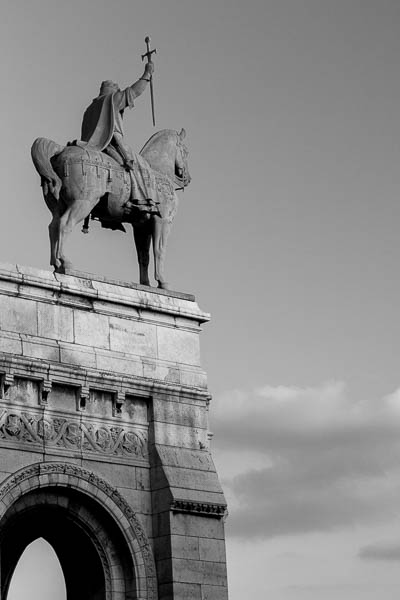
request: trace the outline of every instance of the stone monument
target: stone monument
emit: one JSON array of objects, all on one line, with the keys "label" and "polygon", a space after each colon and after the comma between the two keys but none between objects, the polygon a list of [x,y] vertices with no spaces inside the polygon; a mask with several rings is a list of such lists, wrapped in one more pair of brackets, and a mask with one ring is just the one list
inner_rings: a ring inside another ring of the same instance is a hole
[{"label": "stone monument", "polygon": [[152,51],[148,51],[143,57],[148,56],[149,60],[142,76],[133,84],[122,91],[114,82],[107,80],[102,83],[99,94],[85,111],[82,124],[81,138],[62,146],[47,138],[39,138],[34,141],[31,151],[33,162],[40,176],[45,201],[53,217],[49,226],[50,248],[50,263],[57,272],[64,273],[72,267],[66,251],[66,243],[73,228],[84,220],[83,232],[88,232],[89,218],[100,220],[103,227],[125,231],[123,223],[132,224],[140,271],[140,284],[149,285],[148,269],[150,242],[153,246],[155,277],[159,287],[164,289],[168,287],[164,274],[164,263],[167,241],[178,203],[176,190],[185,188],[191,181],[187,163],[188,151],[183,142],[186,133],[183,128],[180,133],[167,129],[155,133],[137,155],[125,142],[122,121],[124,110],[133,107],[134,99],[142,94],[147,84],[152,85],[153,64],[150,59]]},{"label": "stone monument", "polygon": [[[67,270],[71,266],[62,261],[59,236],[67,195],[49,175],[42,173],[43,192],[55,216],[50,231],[54,263],[56,273],[15,265],[0,265],[0,600],[6,600],[10,581],[20,556],[29,543],[42,536],[56,551],[64,574],[68,600],[227,600],[224,524],[226,504],[211,456],[208,423],[209,395],[206,376],[200,364],[199,335],[202,324],[210,320],[191,295],[130,283],[118,282]],[[131,214],[156,229],[164,218],[162,201],[153,198],[143,207],[131,200]],[[107,181],[101,165],[111,165],[98,151],[96,167],[92,165],[95,150],[78,144],[70,148],[88,153],[90,159],[84,168],[98,170],[100,181]],[[111,173],[111,179],[131,179],[129,166],[121,165],[120,174]],[[79,209],[79,199],[74,198],[74,206]],[[176,173],[187,181],[184,171]]]}]

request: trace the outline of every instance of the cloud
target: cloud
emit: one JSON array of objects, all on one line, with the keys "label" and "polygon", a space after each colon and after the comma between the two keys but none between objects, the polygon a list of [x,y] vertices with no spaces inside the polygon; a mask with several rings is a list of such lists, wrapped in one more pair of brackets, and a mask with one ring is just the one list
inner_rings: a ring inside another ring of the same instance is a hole
[{"label": "cloud", "polygon": [[339,598],[342,600],[354,600],[358,599],[367,600],[375,600],[378,598],[394,598],[398,596],[400,592],[400,585],[392,584],[357,584],[346,583],[334,585],[305,585],[289,586],[281,589],[281,594],[277,593],[274,598],[285,600],[315,600],[313,599],[336,600]]},{"label": "cloud", "polygon": [[349,397],[346,387],[342,382],[329,382],[319,387],[307,388],[266,386],[251,393],[237,392],[227,393],[216,399],[211,411],[212,423],[215,434],[214,451],[221,460],[220,471],[229,473],[229,478],[223,480],[230,506],[231,517],[227,524],[229,534],[244,538],[263,538],[337,529],[341,527],[388,519],[396,515],[400,490],[400,390],[378,401],[359,402]]},{"label": "cloud", "polygon": [[382,543],[377,543],[365,546],[361,548],[358,555],[361,559],[365,560],[382,561],[400,561],[400,544],[397,542],[384,542]]}]

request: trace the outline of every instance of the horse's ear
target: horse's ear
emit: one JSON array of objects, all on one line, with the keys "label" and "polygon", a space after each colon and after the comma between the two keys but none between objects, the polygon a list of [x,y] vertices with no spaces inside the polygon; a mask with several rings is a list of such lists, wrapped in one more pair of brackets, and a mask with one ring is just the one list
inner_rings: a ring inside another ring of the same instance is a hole
[{"label": "horse's ear", "polygon": [[184,140],[186,136],[186,132],[184,128],[182,128],[179,134],[179,136],[182,142]]}]

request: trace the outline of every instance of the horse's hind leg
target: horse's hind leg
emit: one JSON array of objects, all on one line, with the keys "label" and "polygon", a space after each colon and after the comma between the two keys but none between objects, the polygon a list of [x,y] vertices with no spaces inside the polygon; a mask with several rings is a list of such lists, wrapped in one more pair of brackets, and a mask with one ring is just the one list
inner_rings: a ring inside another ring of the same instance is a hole
[{"label": "horse's hind leg", "polygon": [[169,220],[154,216],[153,221],[152,239],[153,243],[154,265],[154,277],[158,283],[158,287],[162,289],[168,289],[168,285],[164,277],[164,264],[167,240],[170,232],[171,224]]},{"label": "horse's hind leg", "polygon": [[60,218],[59,225],[58,259],[61,263],[58,270],[63,271],[68,268],[72,269],[72,264],[67,258],[65,254],[65,243],[73,228],[87,216],[98,201],[99,197],[91,197],[91,196],[81,200],[77,200],[67,208]]},{"label": "horse's hind leg", "polygon": [[133,231],[139,266],[140,284],[150,286],[149,275],[148,277],[149,255],[151,236],[150,221],[148,221],[140,225],[133,225]]},{"label": "horse's hind leg", "polygon": [[59,220],[59,229],[58,246],[57,253],[58,265],[56,269],[57,273],[58,272],[64,273],[67,268],[72,269],[72,263],[66,258],[65,251],[66,240],[72,231],[75,223],[75,219],[71,218],[72,207],[68,207],[62,215]]}]

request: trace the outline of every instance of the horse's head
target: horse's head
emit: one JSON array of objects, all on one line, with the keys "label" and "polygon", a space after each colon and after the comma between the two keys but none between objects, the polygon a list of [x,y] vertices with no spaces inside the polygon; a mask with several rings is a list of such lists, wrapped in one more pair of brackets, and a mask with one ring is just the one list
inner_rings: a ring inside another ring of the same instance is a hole
[{"label": "horse's head", "polygon": [[188,150],[186,146],[183,142],[186,136],[186,131],[182,128],[180,133],[177,136],[177,150],[175,158],[175,180],[180,188],[183,188],[190,184],[191,178],[188,168]]},{"label": "horse's head", "polygon": [[168,175],[175,183],[177,188],[181,189],[187,186],[191,180],[187,164],[188,150],[183,141],[185,139],[186,133],[183,128],[180,133],[173,130],[163,130],[158,132],[151,137],[139,153],[146,159],[152,168]]}]

